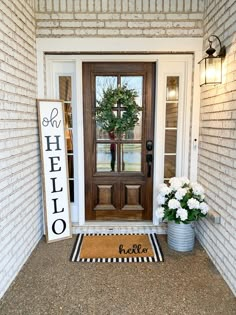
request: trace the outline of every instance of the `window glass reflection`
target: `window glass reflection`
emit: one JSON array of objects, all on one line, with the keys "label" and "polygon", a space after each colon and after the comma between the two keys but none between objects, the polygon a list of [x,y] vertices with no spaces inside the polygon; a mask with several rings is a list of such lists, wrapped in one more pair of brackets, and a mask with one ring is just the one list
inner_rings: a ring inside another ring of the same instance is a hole
[{"label": "window glass reflection", "polygon": [[177,124],[178,110],[178,103],[167,103],[166,106],[166,128],[177,128]]},{"label": "window glass reflection", "polygon": [[[96,76],[96,102],[101,100],[103,97],[103,92],[107,90],[109,88],[117,88],[117,77],[115,76]],[[96,105],[97,106],[99,106],[97,102]],[[116,105],[115,103],[114,106]]]},{"label": "window glass reflection", "polygon": [[135,100],[137,104],[141,107],[142,107],[142,103],[143,87],[143,77],[141,76],[122,76],[121,79],[121,85],[127,85],[127,88],[136,90],[136,91],[138,95]]},{"label": "window glass reflection", "polygon": [[69,76],[60,76],[59,79],[59,98],[64,101],[71,101],[71,77]]},{"label": "window glass reflection", "polygon": [[74,176],[74,170],[73,159],[73,155],[68,155],[68,168],[69,178],[73,178]]},{"label": "window glass reflection", "polygon": [[166,178],[167,179],[175,176],[176,164],[176,156],[174,155],[167,155],[166,157],[165,155],[165,159],[164,174],[164,178]]},{"label": "window glass reflection", "polygon": [[65,135],[67,147],[67,153],[73,153],[73,139],[72,130],[70,129],[66,129],[65,131]]},{"label": "window glass reflection", "polygon": [[116,144],[112,142],[108,144],[97,144],[96,166],[97,173],[98,172],[104,172],[117,171],[117,151]]},{"label": "window glass reflection", "polygon": [[167,79],[167,93],[166,97],[167,101],[178,101],[179,97],[179,77],[175,76],[168,76]]},{"label": "window glass reflection", "polygon": [[142,136],[142,112],[139,112],[138,117],[139,118],[138,121],[133,129],[131,129],[125,132],[126,133],[122,135],[122,138],[126,140],[141,140]]},{"label": "window glass reflection", "polygon": [[176,146],[177,134],[177,130],[166,130],[165,143],[165,153],[176,153]]},{"label": "window glass reflection", "polygon": [[70,202],[74,202],[74,180],[69,180],[69,184],[70,196]]},{"label": "window glass reflection", "polygon": [[141,144],[122,144],[121,147],[121,170],[124,171],[136,171],[140,172],[141,170]]},{"label": "window glass reflection", "polygon": [[72,108],[71,103],[64,103],[64,107],[65,119],[65,128],[72,128]]}]

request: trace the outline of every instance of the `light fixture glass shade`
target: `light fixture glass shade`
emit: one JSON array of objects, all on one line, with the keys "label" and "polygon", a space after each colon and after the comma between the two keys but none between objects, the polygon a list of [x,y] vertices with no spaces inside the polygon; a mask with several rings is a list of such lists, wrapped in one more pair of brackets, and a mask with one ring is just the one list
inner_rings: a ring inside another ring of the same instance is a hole
[{"label": "light fixture glass shade", "polygon": [[220,57],[216,57],[210,56],[205,58],[204,58],[199,62],[200,66],[200,86],[207,84],[211,84],[213,85],[220,84],[222,81],[222,58]]}]

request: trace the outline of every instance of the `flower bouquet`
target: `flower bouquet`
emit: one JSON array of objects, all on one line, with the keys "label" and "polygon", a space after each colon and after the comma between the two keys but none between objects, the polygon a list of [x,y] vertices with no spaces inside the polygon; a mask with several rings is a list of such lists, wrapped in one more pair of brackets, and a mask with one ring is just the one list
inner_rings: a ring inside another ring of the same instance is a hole
[{"label": "flower bouquet", "polygon": [[186,224],[191,222],[196,221],[200,218],[206,216],[209,208],[204,199],[204,188],[199,184],[195,182],[190,182],[188,178],[184,177],[178,178],[174,177],[170,179],[168,184],[161,184],[159,188],[159,192],[157,198],[158,203],[157,214],[158,218],[169,221],[173,221],[176,223],[182,222]]},{"label": "flower bouquet", "polygon": [[169,180],[169,183],[160,185],[157,199],[158,203],[157,214],[158,218],[168,222],[168,228],[167,232],[168,236],[168,244],[170,248],[179,251],[188,251],[192,250],[194,246],[195,236],[194,226],[191,223],[198,220],[202,217],[206,216],[208,212],[208,206],[204,200],[204,190],[202,186],[195,182],[191,182],[185,177],[178,178],[174,177]]}]

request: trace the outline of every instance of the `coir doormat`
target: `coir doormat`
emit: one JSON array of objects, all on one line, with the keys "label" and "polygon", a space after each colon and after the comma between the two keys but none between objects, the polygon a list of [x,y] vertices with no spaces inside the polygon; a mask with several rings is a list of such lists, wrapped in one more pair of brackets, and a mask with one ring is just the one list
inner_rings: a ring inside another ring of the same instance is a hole
[{"label": "coir doormat", "polygon": [[153,234],[118,234],[110,235],[98,234],[80,234],[77,236],[71,256],[71,261],[76,262],[163,262],[164,260],[161,248],[156,234],[152,233]]}]

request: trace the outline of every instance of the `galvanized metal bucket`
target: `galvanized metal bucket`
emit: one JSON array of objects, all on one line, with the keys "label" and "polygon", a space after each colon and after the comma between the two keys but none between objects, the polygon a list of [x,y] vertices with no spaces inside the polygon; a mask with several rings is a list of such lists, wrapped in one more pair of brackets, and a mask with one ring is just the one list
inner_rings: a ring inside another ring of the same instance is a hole
[{"label": "galvanized metal bucket", "polygon": [[186,224],[182,223],[178,224],[174,222],[168,222],[168,226],[167,239],[169,248],[174,249],[172,250],[183,252],[188,251],[192,251],[194,246],[195,240],[195,236],[194,223]]}]

